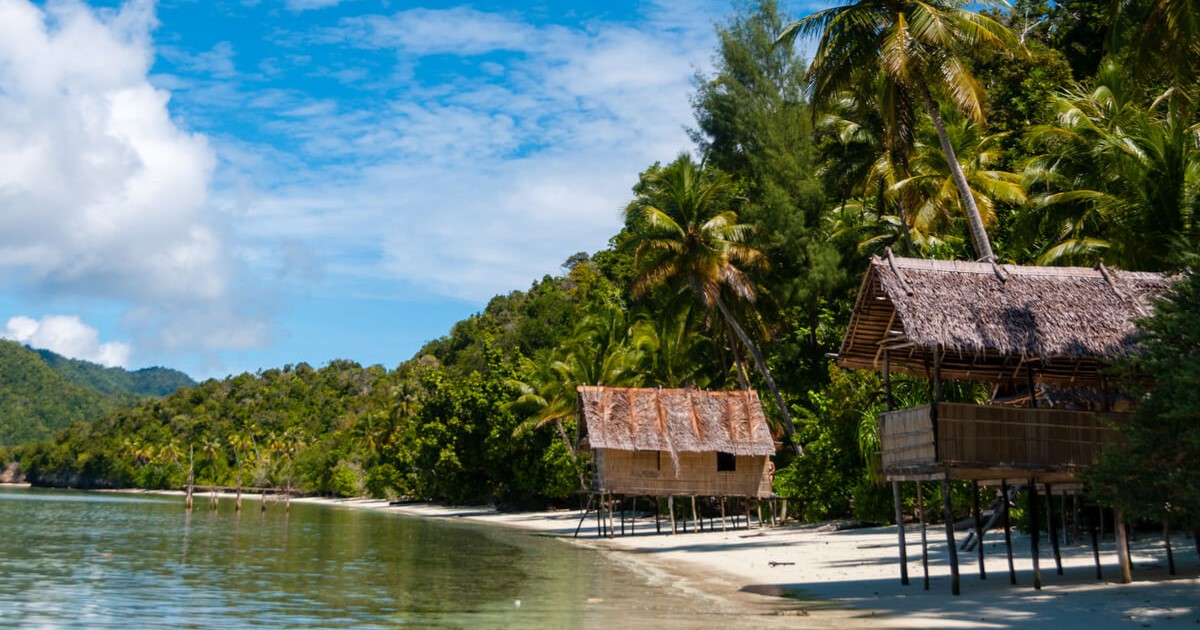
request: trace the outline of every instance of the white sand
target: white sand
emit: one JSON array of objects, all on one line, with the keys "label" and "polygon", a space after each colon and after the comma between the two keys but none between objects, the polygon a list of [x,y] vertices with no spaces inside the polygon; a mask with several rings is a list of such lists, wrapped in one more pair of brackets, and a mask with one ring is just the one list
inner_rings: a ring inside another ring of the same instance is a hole
[{"label": "white sand", "polygon": [[488,507],[451,508],[424,504],[389,506],[386,501],[301,499],[306,502],[385,510],[425,517],[463,519],[529,529],[618,554],[624,559],[675,574],[698,592],[783,615],[807,614],[804,627],[958,627],[981,628],[1052,626],[1067,628],[1200,626],[1200,585],[1197,552],[1190,537],[1173,539],[1178,576],[1168,576],[1162,538],[1143,536],[1133,543],[1134,584],[1120,585],[1113,540],[1100,545],[1104,580],[1097,581],[1090,546],[1083,543],[1062,548],[1064,575],[1057,575],[1050,545],[1043,532],[1040,557],[1043,589],[1033,590],[1028,536],[1013,536],[1017,586],[1010,585],[1002,533],[994,531],[985,536],[987,580],[979,580],[977,553],[960,552],[961,596],[951,596],[944,527],[928,529],[930,590],[923,590],[919,526],[908,525],[909,586],[900,585],[895,527],[829,531],[804,526],[725,531],[655,535],[653,519],[639,521],[637,534],[598,539],[594,515],[585,520],[578,539],[572,538],[581,512],[499,513]]}]

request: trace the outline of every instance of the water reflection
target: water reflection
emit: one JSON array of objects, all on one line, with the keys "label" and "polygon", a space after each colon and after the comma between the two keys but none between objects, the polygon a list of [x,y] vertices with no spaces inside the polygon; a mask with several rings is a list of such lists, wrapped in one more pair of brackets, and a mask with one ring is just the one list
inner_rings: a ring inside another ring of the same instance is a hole
[{"label": "water reflection", "polygon": [[633,572],[603,554],[517,531],[367,511],[294,504],[289,515],[279,504],[262,513],[253,501],[241,515],[234,512],[231,500],[222,500],[214,512],[204,503],[190,513],[182,509],[182,500],[170,497],[128,497],[77,492],[0,489],[0,623],[24,626],[127,627],[136,622],[189,627],[263,626],[272,627],[610,627],[679,627],[685,621],[701,628],[727,624],[729,611],[718,602],[685,597],[671,585]]}]

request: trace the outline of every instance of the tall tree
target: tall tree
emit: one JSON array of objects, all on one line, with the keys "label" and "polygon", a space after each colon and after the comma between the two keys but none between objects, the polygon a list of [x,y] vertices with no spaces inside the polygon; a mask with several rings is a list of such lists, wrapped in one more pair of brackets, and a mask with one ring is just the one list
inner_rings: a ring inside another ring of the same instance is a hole
[{"label": "tall tree", "polygon": [[961,49],[979,47],[1020,50],[1019,40],[1006,27],[993,19],[965,8],[968,4],[985,7],[998,5],[998,0],[971,4],[965,0],[859,0],[853,3],[820,11],[790,24],[778,40],[791,44],[797,37],[820,36],[817,52],[806,74],[814,104],[824,103],[861,82],[863,67],[876,68],[897,85],[916,94],[933,123],[967,218],[972,241],[978,257],[985,260],[996,260],[983,221],[942,119],[934,91],[946,95],[953,104],[978,123],[983,124],[985,93],[957,53]]},{"label": "tall tree", "polygon": [[1069,90],[1053,101],[1056,117],[1052,123],[1031,129],[1031,142],[1042,152],[1026,166],[1027,185],[1036,193],[1018,225],[1028,241],[1041,240],[1040,261],[1044,264],[1094,264],[1099,258],[1128,269],[1157,270],[1167,265],[1172,255],[1200,246],[1200,125],[1186,115],[1189,109],[1166,93],[1147,108],[1140,104],[1140,90],[1132,86],[1116,63],[1109,59],[1101,68],[1092,87]]},{"label": "tall tree", "polygon": [[798,454],[802,453],[788,409],[760,350],[737,320],[723,296],[726,291],[745,301],[753,302],[756,290],[741,266],[760,265],[763,260],[762,252],[746,244],[752,227],[739,223],[737,214],[732,209],[736,189],[729,175],[700,167],[688,154],[682,154],[666,167],[654,167],[642,176],[635,198],[624,211],[631,238],[625,244],[633,251],[636,276],[631,291],[636,297],[657,286],[679,282],[691,289],[702,301],[706,308],[717,310],[752,357],[756,367],[773,395],[783,422],[786,441],[792,443]]}]

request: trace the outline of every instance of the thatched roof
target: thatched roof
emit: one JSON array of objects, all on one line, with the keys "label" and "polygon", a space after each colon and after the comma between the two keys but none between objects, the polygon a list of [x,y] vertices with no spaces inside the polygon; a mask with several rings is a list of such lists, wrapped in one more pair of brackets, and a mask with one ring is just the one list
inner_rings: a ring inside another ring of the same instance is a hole
[{"label": "thatched roof", "polygon": [[995,381],[1025,379],[1023,367],[1031,363],[1039,380],[1079,385],[1097,381],[1100,366],[1133,350],[1134,319],[1150,315],[1152,299],[1164,293],[1170,282],[1163,274],[1073,267],[1034,267],[891,257],[874,257],[866,274],[839,355],[839,364],[845,367],[881,370],[883,349],[889,349],[891,370],[926,376],[935,349],[942,350],[942,376],[953,379]]},{"label": "thatched roof", "polygon": [[579,386],[580,412],[585,425],[586,435],[592,448],[647,451],[692,452],[726,452],[738,455],[772,455],[775,451],[774,443],[757,394],[753,391],[722,391],[718,392],[683,389],[646,389]]}]

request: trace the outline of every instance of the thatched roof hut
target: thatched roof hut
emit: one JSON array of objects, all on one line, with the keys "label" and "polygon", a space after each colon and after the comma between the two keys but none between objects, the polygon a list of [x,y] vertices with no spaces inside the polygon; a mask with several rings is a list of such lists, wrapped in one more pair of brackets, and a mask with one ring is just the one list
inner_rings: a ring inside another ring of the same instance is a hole
[{"label": "thatched roof hut", "polygon": [[580,386],[580,411],[586,444],[593,450],[595,467],[594,490],[626,494],[720,496],[770,496],[770,480],[766,465],[776,448],[757,393],[753,391],[731,391],[717,392],[683,389],[645,389]]},{"label": "thatched roof hut", "polygon": [[1150,315],[1152,299],[1165,292],[1170,279],[1159,273],[1117,271],[1108,268],[1034,267],[893,257],[889,252],[887,257],[874,257],[867,271],[838,358],[842,367],[880,370],[883,351],[888,350],[892,370],[926,377],[934,350],[940,350],[943,378],[999,382],[1022,379],[1021,367],[1034,363],[1040,381],[1077,385],[1096,382],[1100,366],[1133,350],[1134,319]]}]

